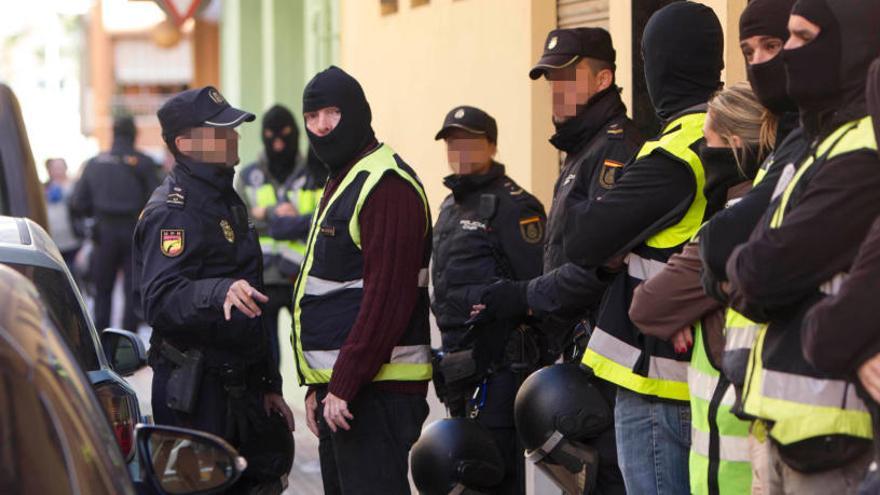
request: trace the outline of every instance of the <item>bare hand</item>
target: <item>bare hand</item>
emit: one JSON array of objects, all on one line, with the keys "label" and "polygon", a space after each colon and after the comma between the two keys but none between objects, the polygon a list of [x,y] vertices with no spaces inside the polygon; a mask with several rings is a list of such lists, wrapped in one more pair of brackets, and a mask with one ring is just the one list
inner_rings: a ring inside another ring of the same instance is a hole
[{"label": "bare hand", "polygon": [[312,433],[317,437],[319,437],[319,431],[316,419],[316,411],[317,407],[316,392],[312,391],[307,394],[305,401],[306,418],[307,426]]},{"label": "bare hand", "polygon": [[259,221],[265,220],[267,208],[263,207],[252,207],[251,210],[251,216],[256,220],[261,220]]},{"label": "bare hand", "polygon": [[281,217],[293,217],[298,216],[299,213],[293,204],[288,202],[282,202],[277,205],[274,210],[274,215]]},{"label": "bare hand", "polygon": [[671,339],[672,344],[676,353],[683,354],[687,352],[689,348],[693,346],[693,338],[690,325],[680,330],[673,335]]},{"label": "bare hand", "polygon": [[607,261],[604,266],[608,271],[613,272],[617,272],[623,269],[625,264],[624,262],[625,258],[625,255],[620,255],[612,258]]},{"label": "bare hand", "polygon": [[876,402],[880,402],[880,354],[876,354],[860,366],[857,373],[859,379],[866,390]]},{"label": "bare hand", "polygon": [[482,304],[476,304],[472,306],[470,314],[470,318],[474,318],[478,316],[486,307],[486,305]]},{"label": "bare hand", "polygon": [[280,414],[284,418],[289,430],[291,431],[295,431],[295,424],[293,414],[286,402],[280,394],[268,393],[264,395],[263,404],[267,417],[274,413]]},{"label": "bare hand", "polygon": [[268,297],[255,289],[245,280],[241,279],[234,282],[229,288],[223,305],[224,315],[227,321],[231,320],[232,307],[237,308],[249,318],[254,318],[261,315],[261,310],[257,304],[257,301],[263,303],[268,302]]},{"label": "bare hand", "polygon": [[347,431],[351,428],[347,420],[353,420],[353,415],[349,412],[346,401],[339,398],[329,392],[322,402],[324,406],[324,418],[331,430],[335,433],[340,428]]}]

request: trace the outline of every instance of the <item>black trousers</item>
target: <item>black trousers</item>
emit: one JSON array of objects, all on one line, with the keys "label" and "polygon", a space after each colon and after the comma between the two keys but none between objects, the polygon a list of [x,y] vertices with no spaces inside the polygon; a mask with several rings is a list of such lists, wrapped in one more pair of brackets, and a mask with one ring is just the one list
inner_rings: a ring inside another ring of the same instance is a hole
[{"label": "black trousers", "polygon": [[270,299],[263,308],[262,317],[266,328],[270,330],[270,350],[276,364],[280,364],[280,354],[278,334],[278,325],[279,313],[282,308],[287,308],[292,316],[293,310],[293,287],[290,285],[267,285],[265,288],[265,295]]},{"label": "black trousers", "polygon": [[122,325],[125,330],[136,332],[139,322],[134,312],[132,296],[132,239],[135,223],[103,221],[99,220],[96,226],[96,234],[93,241],[94,246],[90,260],[90,269],[95,286],[94,315],[95,325],[99,332],[110,326],[112,303],[112,295],[118,271],[122,268],[124,275],[124,313]]},{"label": "black trousers", "polygon": [[[515,399],[520,383],[519,376],[508,370],[503,370],[492,374],[486,384],[485,396],[481,410],[476,420],[489,431],[498,448],[504,463],[505,475],[501,482],[491,493],[499,495],[525,495],[525,477],[524,450],[516,432],[513,412]],[[481,400],[479,393],[476,397]]]},{"label": "black trousers", "polygon": [[378,390],[370,384],[362,389],[354,400],[347,407],[354,417],[349,431],[339,430],[334,434],[323,419],[323,407],[321,403],[328,393],[325,387],[317,391],[318,406],[316,417],[319,429],[319,453],[324,491],[326,495],[393,494],[409,494],[408,459],[410,449],[420,435],[422,426],[428,414],[427,400],[419,395],[396,393]]}]

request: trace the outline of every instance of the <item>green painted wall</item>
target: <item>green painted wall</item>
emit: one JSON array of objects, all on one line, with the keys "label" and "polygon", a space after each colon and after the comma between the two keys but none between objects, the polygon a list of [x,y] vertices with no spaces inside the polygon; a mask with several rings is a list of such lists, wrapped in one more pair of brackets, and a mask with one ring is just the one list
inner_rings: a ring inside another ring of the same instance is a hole
[{"label": "green painted wall", "polygon": [[[261,150],[259,116],[276,102],[291,108],[301,127],[301,98],[305,84],[316,72],[339,60],[338,0],[223,0],[221,22],[221,90],[231,102],[258,115],[258,121],[241,127],[240,155],[243,164],[252,161]],[[302,131],[302,149],[305,149],[307,138]]]}]

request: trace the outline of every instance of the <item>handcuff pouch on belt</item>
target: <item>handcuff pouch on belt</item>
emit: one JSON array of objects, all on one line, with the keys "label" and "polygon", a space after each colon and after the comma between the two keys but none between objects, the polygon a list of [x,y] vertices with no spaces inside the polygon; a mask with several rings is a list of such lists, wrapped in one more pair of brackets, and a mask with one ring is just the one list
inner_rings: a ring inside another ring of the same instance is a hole
[{"label": "handcuff pouch on belt", "polygon": [[192,349],[185,351],[180,351],[166,341],[161,341],[159,353],[175,366],[166,385],[166,405],[173,410],[189,414],[195,413],[204,367],[204,355],[199,349]]}]

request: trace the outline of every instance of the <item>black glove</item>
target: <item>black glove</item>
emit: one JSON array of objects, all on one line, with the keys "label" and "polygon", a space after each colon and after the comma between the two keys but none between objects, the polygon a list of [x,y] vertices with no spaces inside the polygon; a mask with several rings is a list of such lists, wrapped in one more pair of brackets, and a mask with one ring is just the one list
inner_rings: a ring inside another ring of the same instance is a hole
[{"label": "black glove", "polygon": [[466,324],[476,324],[494,321],[498,319],[504,320],[524,318],[528,313],[529,307],[527,299],[527,293],[528,281],[516,281],[504,279],[495,282],[485,289],[479,301],[487,307],[478,316],[469,320]]}]

